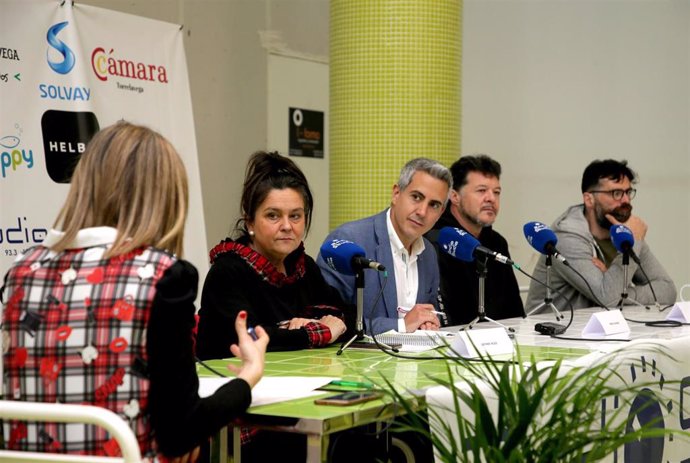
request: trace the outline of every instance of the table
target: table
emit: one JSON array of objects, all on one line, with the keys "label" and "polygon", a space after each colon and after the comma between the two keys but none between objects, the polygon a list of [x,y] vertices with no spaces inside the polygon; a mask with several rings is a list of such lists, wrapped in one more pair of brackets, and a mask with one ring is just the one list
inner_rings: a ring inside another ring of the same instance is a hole
[{"label": "table", "polygon": [[[611,342],[594,342],[559,339],[541,335],[534,330],[534,324],[541,322],[556,322],[555,316],[548,312],[538,314],[525,318],[517,318],[501,320],[501,323],[516,330],[516,341],[519,346],[537,346],[580,348],[590,351],[602,350],[604,343],[607,349],[613,346],[623,346],[624,342],[617,343]],[[672,339],[690,336],[690,326],[683,326],[670,328],[645,326],[644,324],[628,322],[631,329],[629,336],[614,335],[609,338],[618,339],[623,338],[636,339]],[[664,320],[671,308],[661,312],[655,308],[647,309],[637,306],[627,306],[623,308],[624,318],[632,320],[649,321]],[[563,336],[581,338],[581,333],[593,313],[604,311],[600,308],[576,309],[572,325]],[[497,326],[485,322],[475,328],[488,328]],[[565,322],[559,322],[565,325],[570,317],[570,312],[564,309]],[[447,327],[443,330],[456,330],[460,327]]]},{"label": "table", "polygon": [[[408,360],[393,357],[377,350],[367,349],[346,349],[341,356],[336,356],[337,346],[327,348],[287,352],[271,352],[266,354],[265,376],[332,376],[353,381],[370,381],[381,385],[385,377],[399,390],[406,390],[418,394],[423,404],[423,389],[436,384],[432,378],[445,374],[445,363],[439,360]],[[375,422],[389,421],[401,413],[400,408],[388,400],[377,400],[356,405],[343,407],[323,406],[313,404],[313,397],[250,408],[242,424],[268,429],[307,434],[307,462],[320,462],[325,460],[330,435],[336,432]],[[527,347],[521,352],[527,356],[534,355],[539,359],[574,358],[584,355],[588,351],[575,347]],[[215,439],[218,455],[225,455],[227,438],[224,434]],[[207,361],[210,366],[223,371],[227,362],[237,362],[237,359]],[[198,370],[199,376],[211,376],[200,364]],[[234,441],[239,442],[239,427],[234,427]],[[241,447],[235,444],[235,451]],[[324,392],[324,396],[334,392]]]},{"label": "table", "polygon": [[[437,384],[432,379],[445,374],[444,362],[437,360],[407,360],[393,357],[376,350],[346,349],[341,356],[336,356],[337,347],[287,352],[271,352],[266,355],[265,376],[332,376],[353,381],[371,381],[381,385],[385,377],[399,390],[408,390],[412,394],[419,394],[420,406],[424,406],[424,389]],[[307,462],[324,462],[330,435],[336,432],[371,423],[389,421],[402,412],[398,406],[383,399],[345,407],[320,406],[313,403],[314,397],[249,408],[243,424],[268,429],[307,434]],[[533,328],[535,323],[545,321],[556,321],[551,312],[524,318],[500,320],[504,324],[516,330],[515,341],[520,347],[520,354],[524,359],[534,355],[536,361],[561,358],[575,359],[584,357],[588,354],[607,351],[625,344],[624,342],[610,342],[602,343],[556,339],[536,333]],[[690,342],[690,327],[686,326],[674,328],[653,328],[631,323],[631,339],[648,339],[667,340],[687,337]],[[580,332],[593,312],[602,309],[578,309],[573,324],[564,336],[580,337]],[[647,320],[663,319],[668,312],[659,313],[654,309],[631,308],[624,308],[625,317]],[[211,366],[222,371],[229,360],[216,360],[208,362]],[[223,436],[215,440],[219,443],[218,454],[225,455],[228,449],[222,446],[228,440]],[[473,330],[497,327],[489,323],[479,323]],[[200,376],[211,374],[199,365],[198,370]],[[238,443],[240,429],[236,426],[233,430]],[[443,330],[455,331],[460,327],[448,327]],[[567,321],[569,313],[564,312]],[[324,396],[334,393],[324,392]],[[241,446],[233,445],[236,450]]]}]

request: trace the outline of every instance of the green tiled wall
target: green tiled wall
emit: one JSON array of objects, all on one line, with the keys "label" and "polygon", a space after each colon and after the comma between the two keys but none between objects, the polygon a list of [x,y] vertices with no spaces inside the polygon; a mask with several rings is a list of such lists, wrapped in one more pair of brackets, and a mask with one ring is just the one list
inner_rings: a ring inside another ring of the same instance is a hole
[{"label": "green tiled wall", "polygon": [[330,9],[330,228],[378,212],[389,204],[391,190],[404,163],[415,157],[431,157],[449,166],[460,154],[462,0],[331,0]]}]

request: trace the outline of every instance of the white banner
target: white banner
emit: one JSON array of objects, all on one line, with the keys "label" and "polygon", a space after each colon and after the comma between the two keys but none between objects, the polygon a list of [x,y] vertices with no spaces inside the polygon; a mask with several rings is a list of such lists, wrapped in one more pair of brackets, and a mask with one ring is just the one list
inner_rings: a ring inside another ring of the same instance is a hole
[{"label": "white banner", "polygon": [[67,192],[72,171],[86,144],[97,130],[122,119],[152,127],[170,140],[184,159],[190,182],[190,208],[185,239],[185,257],[196,265],[203,280],[208,267],[207,249],[192,109],[181,26],[66,1],[46,0],[3,0],[0,13],[0,272],[3,276],[17,255],[24,250],[41,242],[52,225]]}]

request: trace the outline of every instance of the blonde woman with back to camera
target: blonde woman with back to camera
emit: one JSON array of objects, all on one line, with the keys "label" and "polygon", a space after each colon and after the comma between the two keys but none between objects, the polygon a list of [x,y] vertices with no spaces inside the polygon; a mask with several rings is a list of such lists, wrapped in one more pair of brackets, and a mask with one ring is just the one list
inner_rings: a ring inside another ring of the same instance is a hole
[{"label": "blonde woman with back to camera", "polygon": [[[255,329],[259,339],[255,341],[247,334],[247,313],[241,311],[233,322],[239,340],[228,349],[243,362],[231,368],[238,376],[205,400],[199,398],[192,336],[198,280],[196,268],[180,258],[188,203],[187,177],[182,161],[172,145],[154,130],[121,121],[97,133],[87,147],[74,173],[68,195],[53,227],[42,244],[30,249],[13,264],[5,279],[3,329],[4,396],[14,400],[98,405],[113,411],[130,423],[145,458],[181,463],[196,461],[200,447],[210,436],[245,411],[251,401],[251,389],[262,376],[268,336],[260,326]],[[112,456],[120,453],[116,442],[103,431],[90,425],[38,424],[12,421],[5,424],[7,447],[12,449]]]}]

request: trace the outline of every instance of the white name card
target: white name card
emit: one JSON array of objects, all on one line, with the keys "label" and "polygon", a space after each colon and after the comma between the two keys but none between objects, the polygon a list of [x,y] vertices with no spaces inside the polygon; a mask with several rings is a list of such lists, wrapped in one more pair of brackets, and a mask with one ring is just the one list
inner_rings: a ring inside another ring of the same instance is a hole
[{"label": "white name card", "polygon": [[620,310],[610,310],[594,313],[591,317],[582,332],[582,336],[593,335],[610,335],[624,333],[629,333],[630,329],[628,324]]},{"label": "white name card", "polygon": [[690,323],[690,301],[685,301],[681,302],[676,302],[673,306],[671,311],[665,319],[668,320],[677,321],[681,323]]},{"label": "white name card", "polygon": [[515,350],[512,342],[504,328],[486,328],[488,329],[462,330],[458,332],[450,347],[449,352],[452,356],[453,351],[464,357],[474,358],[479,356],[479,354],[490,356],[504,354],[512,354]]}]

